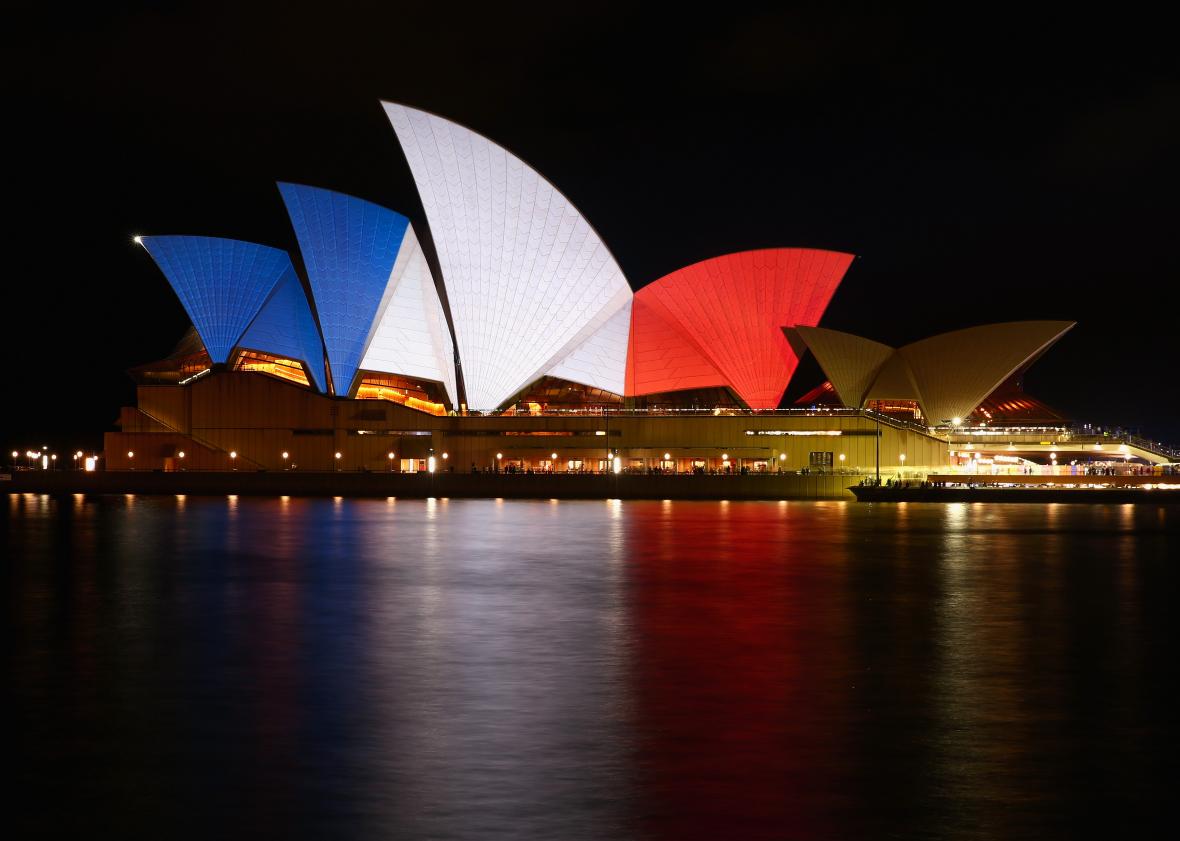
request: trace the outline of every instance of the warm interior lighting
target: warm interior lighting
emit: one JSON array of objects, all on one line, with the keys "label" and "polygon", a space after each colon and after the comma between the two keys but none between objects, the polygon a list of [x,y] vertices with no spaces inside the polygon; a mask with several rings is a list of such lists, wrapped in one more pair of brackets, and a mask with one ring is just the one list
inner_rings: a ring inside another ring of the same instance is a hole
[{"label": "warm interior lighting", "polygon": [[615,456],[612,461],[612,470],[614,474],[620,474],[622,469],[622,462],[621,457]]},{"label": "warm interior lighting", "polygon": [[235,370],[267,374],[278,378],[304,386],[310,385],[305,369],[300,361],[276,356],[257,351],[247,350],[240,354],[235,365]]},{"label": "warm interior lighting", "polygon": [[427,393],[411,381],[392,376],[387,378],[368,377],[360,383],[356,396],[357,399],[385,400],[436,416],[444,416],[447,412],[444,404],[430,400]]}]

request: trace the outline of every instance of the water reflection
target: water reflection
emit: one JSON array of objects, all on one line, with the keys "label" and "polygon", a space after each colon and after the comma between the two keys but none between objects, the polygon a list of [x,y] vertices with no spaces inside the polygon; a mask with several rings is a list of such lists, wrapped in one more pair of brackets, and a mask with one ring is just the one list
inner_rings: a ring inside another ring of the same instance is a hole
[{"label": "water reflection", "polygon": [[1143,507],[700,502],[384,500],[10,496],[2,536],[13,656],[6,660],[22,783],[17,836],[43,830],[78,835],[100,825],[122,835],[258,836],[656,838],[1034,837],[1159,818],[1165,798],[1163,738],[1173,702],[1165,687],[1174,659],[1176,577],[1167,551],[1178,530],[1175,510]]}]

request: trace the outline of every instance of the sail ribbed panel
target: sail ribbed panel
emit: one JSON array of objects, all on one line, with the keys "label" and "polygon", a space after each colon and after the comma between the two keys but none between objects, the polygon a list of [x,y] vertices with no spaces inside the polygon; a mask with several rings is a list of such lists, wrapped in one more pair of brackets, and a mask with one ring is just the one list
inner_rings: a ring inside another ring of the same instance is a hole
[{"label": "sail ribbed panel", "polygon": [[624,393],[628,343],[631,318],[631,300],[625,306],[617,311],[548,371],[549,375],[584,384],[620,395]]},{"label": "sail ribbed panel", "polygon": [[1025,363],[1038,356],[1074,326],[1074,321],[1024,321],[991,324],[945,333],[904,346],[897,351],[906,361],[923,401],[923,408],[929,423],[936,424],[958,417],[966,418],[997,388]]},{"label": "sail ribbed panel", "polygon": [[[434,115],[388,102],[383,105],[405,154],[424,207],[441,268],[459,352],[469,408],[491,411],[569,356],[588,337],[586,325],[604,325],[631,300],[630,289],[620,267],[593,228],[566,197],[528,165],[498,145],[467,128]],[[616,357],[611,363],[621,366],[604,381],[621,381],[623,369]]]},{"label": "sail ribbed panel", "polygon": [[387,298],[360,367],[366,371],[393,373],[442,383],[453,406],[458,406],[454,360],[454,348],[434,279],[412,226],[407,231],[388,283]]},{"label": "sail ribbed panel", "polygon": [[638,396],[686,390],[727,386],[726,379],[707,358],[691,336],[685,334],[676,326],[656,299],[643,295],[642,290],[633,300],[626,378],[625,396]]},{"label": "sail ribbed panel", "polygon": [[[862,406],[869,401],[913,400],[917,402],[930,425],[947,424],[967,417],[1016,372],[1028,366],[1075,325],[1070,321],[1028,321],[983,325],[933,336],[894,350],[874,341],[826,329],[798,327],[793,330],[812,351],[846,406]],[[851,397],[864,387],[858,403]]]},{"label": "sail ribbed panel", "polygon": [[894,352],[889,346],[851,334],[826,328],[798,325],[793,328],[813,354],[844,405],[855,408],[863,406],[867,392],[881,368]]},{"label": "sail ribbed panel", "polygon": [[[638,292],[635,299],[652,303],[703,355],[750,408],[769,409],[777,407],[799,360],[781,330],[784,325],[816,325],[854,257],[850,254],[810,249],[784,248],[741,252],[699,262],[659,279]],[[635,381],[645,380],[662,385],[668,378],[655,371],[636,371]]]},{"label": "sail ribbed panel", "polygon": [[409,221],[405,216],[364,200],[321,188],[280,182],[279,187],[297,238],[318,314],[335,395],[344,396],[353,392],[357,372],[375,324]]},{"label": "sail ribbed panel", "polygon": [[293,268],[289,266],[254,320],[237,343],[242,347],[304,362],[316,389],[323,392],[326,388],[323,345],[304,290]]},{"label": "sail ribbed panel", "polygon": [[221,238],[193,236],[150,236],[138,239],[169,281],[193,323],[212,361],[224,364],[243,333],[277,283],[291,267],[290,257],[284,251],[253,243]]}]

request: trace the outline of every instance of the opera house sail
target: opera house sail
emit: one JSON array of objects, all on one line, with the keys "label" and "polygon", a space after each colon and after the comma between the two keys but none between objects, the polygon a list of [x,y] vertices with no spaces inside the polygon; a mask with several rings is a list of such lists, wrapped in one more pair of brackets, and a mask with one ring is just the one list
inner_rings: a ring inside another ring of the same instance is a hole
[{"label": "opera house sail", "polygon": [[493,411],[538,378],[556,370],[594,381],[585,384],[618,392],[623,380],[625,358],[617,351],[622,321],[614,318],[631,301],[632,291],[612,253],[576,207],[542,176],[510,152],[468,128],[426,112],[386,102],[383,106],[401,145],[425,209],[446,290],[470,410]]}]

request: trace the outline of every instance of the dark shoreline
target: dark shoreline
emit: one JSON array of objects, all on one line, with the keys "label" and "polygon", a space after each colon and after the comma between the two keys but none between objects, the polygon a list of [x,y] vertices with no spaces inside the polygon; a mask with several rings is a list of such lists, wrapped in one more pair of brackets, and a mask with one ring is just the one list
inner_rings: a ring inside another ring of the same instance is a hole
[{"label": "dark shoreline", "polygon": [[0,483],[0,492],[64,494],[153,494],[388,497],[417,498],[618,499],[694,499],[707,500],[854,499],[847,486],[859,478],[845,475],[801,475],[793,473],[760,475],[532,474],[452,473],[420,474],[381,473],[257,472],[129,472],[19,471]]}]

